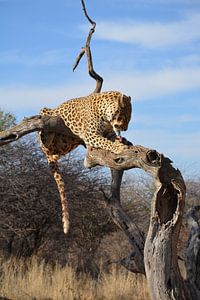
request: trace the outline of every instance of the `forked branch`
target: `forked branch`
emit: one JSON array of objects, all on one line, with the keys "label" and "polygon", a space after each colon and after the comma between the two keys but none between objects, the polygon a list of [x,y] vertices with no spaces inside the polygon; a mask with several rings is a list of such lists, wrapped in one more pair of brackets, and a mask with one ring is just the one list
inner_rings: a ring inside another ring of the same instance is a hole
[{"label": "forked branch", "polygon": [[81,0],[81,1],[83,8],[84,14],[87,19],[92,26],[88,34],[85,45],[81,50],[78,56],[77,57],[75,62],[73,66],[73,71],[75,70],[84,54],[86,55],[88,66],[88,70],[89,74],[92,78],[96,80],[96,87],[93,93],[99,93],[101,90],[103,82],[103,78],[95,71],[93,65],[92,56],[90,48],[90,43],[92,36],[95,31],[96,24],[89,16],[87,12],[84,0]]}]

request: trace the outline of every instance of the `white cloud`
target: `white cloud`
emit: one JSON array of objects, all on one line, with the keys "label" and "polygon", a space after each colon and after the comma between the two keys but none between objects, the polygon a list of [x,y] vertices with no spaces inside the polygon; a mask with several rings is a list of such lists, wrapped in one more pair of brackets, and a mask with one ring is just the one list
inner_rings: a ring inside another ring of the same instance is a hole
[{"label": "white cloud", "polygon": [[69,99],[86,95],[92,91],[93,86],[82,83],[82,84],[67,86],[69,85],[46,87],[27,87],[29,86],[23,87],[0,87],[0,105],[1,109],[12,112],[16,115],[20,114],[21,115],[26,114],[28,110],[33,114],[37,114],[41,108],[45,107],[55,107],[61,103]]},{"label": "white cloud", "polygon": [[63,63],[67,61],[67,54],[66,50],[62,49],[51,49],[53,50],[44,51],[43,53],[39,53],[39,55],[25,55],[19,51],[15,50],[10,51],[6,51],[0,52],[0,64],[18,64],[27,66],[44,65],[50,65],[54,64]]},{"label": "white cloud", "polygon": [[195,68],[187,68],[165,69],[153,72],[138,72],[120,73],[119,75],[113,74],[109,74],[109,77],[106,78],[105,84],[106,88],[109,87],[123,91],[124,93],[132,95],[133,99],[140,100],[148,100],[154,98],[186,91],[200,89],[200,67]]},{"label": "white cloud", "polygon": [[[166,69],[149,73],[138,72],[119,74],[121,75],[109,74],[109,77],[105,78],[105,83],[102,90],[118,90],[132,96],[133,101],[144,100],[159,100],[159,97],[191,90],[198,89],[200,88],[200,68],[184,68],[180,69]],[[84,80],[82,83],[47,87],[28,86],[24,87],[0,86],[0,107],[9,111],[20,113],[33,110],[36,114],[40,109],[42,107],[47,106],[54,107],[67,99],[86,95],[92,91],[94,87],[94,82],[89,80],[88,82]]]},{"label": "white cloud", "polygon": [[97,38],[107,40],[111,40],[121,42],[133,43],[143,47],[151,48],[155,48],[173,46],[191,43],[192,42],[200,38],[200,13],[192,13],[186,15],[185,19],[169,23],[165,22],[141,22],[127,21],[123,20],[118,22],[103,21],[99,21],[97,26],[96,33]]}]

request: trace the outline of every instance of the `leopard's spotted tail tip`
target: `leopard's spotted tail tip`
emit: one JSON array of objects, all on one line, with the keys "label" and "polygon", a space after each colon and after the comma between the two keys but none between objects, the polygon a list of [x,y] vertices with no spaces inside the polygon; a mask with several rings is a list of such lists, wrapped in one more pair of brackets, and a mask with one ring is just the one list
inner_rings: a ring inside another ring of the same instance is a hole
[{"label": "leopard's spotted tail tip", "polygon": [[69,230],[69,222],[65,220],[65,222],[63,222],[63,230],[64,234],[68,234]]}]

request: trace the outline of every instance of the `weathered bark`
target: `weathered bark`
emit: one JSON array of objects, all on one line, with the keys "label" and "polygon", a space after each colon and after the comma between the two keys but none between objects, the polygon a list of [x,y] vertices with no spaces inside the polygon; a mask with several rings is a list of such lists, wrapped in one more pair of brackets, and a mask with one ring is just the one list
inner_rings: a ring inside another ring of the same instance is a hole
[{"label": "weathered bark", "polygon": [[[93,148],[94,147],[88,147],[88,151],[86,155],[86,162],[88,167],[93,167],[97,165],[106,166],[113,169],[118,170],[127,170],[133,168],[141,168],[150,173],[154,176],[157,176],[158,170],[161,165],[161,160],[163,156],[159,154],[156,150],[152,150],[139,145],[129,145],[124,151],[119,154],[115,154],[105,150]],[[166,161],[171,162],[168,158],[165,158]]]},{"label": "weathered bark", "polygon": [[108,197],[104,194],[105,199],[107,208],[115,224],[123,230],[133,248],[133,251],[130,256],[130,260],[124,259],[119,262],[129,270],[135,273],[145,274],[144,263],[143,251],[144,247],[144,237],[142,233],[135,222],[128,216],[121,205],[120,200],[120,187],[123,174],[123,170],[117,170],[111,169],[112,178],[111,187],[111,197]]},{"label": "weathered bark", "polygon": [[[141,168],[153,175],[155,179],[157,190],[152,201],[150,224],[148,233],[145,244],[144,255],[144,263],[150,295],[152,299],[160,299],[164,300],[171,299],[188,299],[196,300],[199,296],[199,284],[197,284],[199,277],[200,264],[199,239],[199,225],[195,227],[195,242],[190,242],[193,253],[188,248],[191,255],[189,260],[191,277],[185,282],[181,276],[178,264],[177,251],[177,246],[183,214],[185,195],[185,184],[180,172],[173,167],[170,160],[157,152],[140,146],[130,146],[129,149],[125,150],[119,155],[103,152],[105,151],[92,148],[87,152],[87,164],[91,167],[97,165],[105,165],[113,169],[120,170],[120,169]],[[133,272],[142,272],[142,268],[140,263],[142,255],[142,237],[140,231],[134,225],[134,221],[127,221],[127,217],[119,208],[120,206],[119,189],[121,181],[116,178],[114,173],[112,178],[115,184],[111,186],[112,196],[108,207],[114,220],[122,229],[128,237],[134,249],[133,253],[127,258],[121,261],[122,264]],[[135,240],[130,239],[132,235]],[[195,281],[195,285],[190,283]],[[134,229],[131,232],[130,228]]]},{"label": "weathered bark", "polygon": [[177,250],[177,244],[182,220],[185,197],[185,185],[179,170],[175,170],[171,165],[163,160],[156,180],[157,190],[151,204],[151,213],[149,229],[145,244],[144,255],[145,268],[149,290],[152,299],[191,299],[180,273],[178,265]]},{"label": "weathered bark", "polygon": [[57,117],[43,116],[37,115],[27,118],[25,118],[22,122],[15,126],[11,128],[4,131],[0,132],[0,146],[16,141],[23,136],[33,132],[43,130],[44,132],[65,134],[69,136],[69,138],[73,137],[75,139],[81,143],[79,144],[84,144],[82,140],[77,136],[73,134],[71,130],[67,127],[65,126],[64,122],[61,117]]}]

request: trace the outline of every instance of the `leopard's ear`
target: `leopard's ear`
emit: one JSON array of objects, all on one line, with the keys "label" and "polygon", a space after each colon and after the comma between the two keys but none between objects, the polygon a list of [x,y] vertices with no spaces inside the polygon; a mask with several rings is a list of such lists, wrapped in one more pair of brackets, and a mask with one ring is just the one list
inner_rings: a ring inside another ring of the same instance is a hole
[{"label": "leopard's ear", "polygon": [[125,96],[127,95],[122,94],[120,99],[120,103],[121,107],[126,107],[128,103],[129,105],[131,101],[131,97],[129,96]]}]

